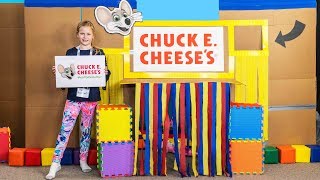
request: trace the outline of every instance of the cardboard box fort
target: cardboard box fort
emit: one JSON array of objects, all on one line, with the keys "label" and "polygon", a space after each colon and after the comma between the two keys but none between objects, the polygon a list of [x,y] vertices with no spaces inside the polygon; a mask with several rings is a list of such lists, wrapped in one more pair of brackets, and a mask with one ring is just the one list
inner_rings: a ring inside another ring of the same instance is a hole
[{"label": "cardboard box fort", "polygon": [[[96,37],[95,45],[99,47],[123,48],[123,36],[106,33],[103,28],[98,25],[94,17],[93,9],[99,5],[111,7],[118,6],[114,4],[107,4],[114,1],[106,1],[102,4],[97,0],[84,4],[59,0],[54,2],[50,1],[41,2],[37,0],[26,0],[25,5],[26,62],[26,90],[25,94],[26,100],[26,146],[49,147],[54,145],[56,134],[60,126],[66,91],[57,91],[54,87],[54,79],[50,71],[45,68],[53,66],[53,55],[64,55],[68,47],[76,46],[75,28],[80,19],[92,20],[96,28]],[[245,1],[240,2],[227,0],[220,0],[220,20],[253,19],[269,19],[269,49],[270,53],[269,60],[269,96],[270,106],[299,106],[309,104],[315,104],[315,38],[316,12],[314,0],[288,2],[283,0],[266,3],[260,1],[252,3]],[[270,112],[269,123],[269,143],[274,144],[291,143],[295,144],[300,143],[315,143],[315,109],[297,110]],[[253,27],[235,27],[236,40],[235,45],[237,49],[261,49],[261,28]],[[306,25],[302,34],[292,41],[286,41],[286,48],[275,42],[275,40],[281,30],[284,35],[290,32],[297,20]],[[78,128],[74,127],[75,131],[70,139],[69,146],[78,146]],[[125,101],[133,101],[134,97],[130,95]],[[293,130],[289,133],[282,130],[288,127]],[[307,92],[301,92],[297,90],[291,90],[298,87]],[[302,118],[293,115],[301,112]],[[289,117],[295,117],[295,125]],[[281,117],[273,114],[284,113]],[[309,129],[309,131],[301,131],[301,129]],[[131,4],[134,9],[136,4]],[[132,87],[127,91],[132,92]],[[289,143],[288,137],[292,137]]]},{"label": "cardboard box fort", "polygon": [[[222,0],[220,3],[220,19],[224,20],[249,19],[268,19],[269,25],[269,107],[281,107],[273,111],[269,111],[269,144],[302,144],[315,143],[316,139],[316,110],[314,106],[316,103],[316,0],[304,0],[290,1],[280,0],[262,1],[251,3],[247,0],[243,1],[234,1]],[[261,49],[261,28],[257,27],[237,27],[235,30],[235,49],[242,50]],[[301,34],[293,40],[285,42],[285,47],[275,42],[281,30],[283,36],[289,33],[294,27],[297,20],[306,25]],[[308,106],[308,108],[284,108],[289,106]]]},{"label": "cardboard box fort", "polygon": [[[108,48],[123,48],[123,36],[115,34],[109,34],[95,21],[94,12],[95,7],[102,5],[108,7],[113,7],[118,6],[118,1],[110,1],[96,0],[85,2],[81,1],[51,0],[46,1],[32,0],[26,0],[24,11],[26,50],[26,58],[25,62],[26,70],[26,77],[25,84],[26,90],[25,94],[26,100],[25,116],[26,120],[26,147],[38,147],[42,148],[49,147],[54,147],[58,132],[60,128],[62,116],[67,90],[56,89],[54,76],[52,75],[51,68],[54,64],[54,56],[60,55],[64,56],[68,48],[71,48],[78,45],[76,34],[76,27],[80,19],[89,20],[94,24],[96,30],[94,46]],[[68,145],[71,147],[79,147],[79,128],[77,122],[70,137]],[[130,1],[132,8],[136,7],[135,1]]]}]

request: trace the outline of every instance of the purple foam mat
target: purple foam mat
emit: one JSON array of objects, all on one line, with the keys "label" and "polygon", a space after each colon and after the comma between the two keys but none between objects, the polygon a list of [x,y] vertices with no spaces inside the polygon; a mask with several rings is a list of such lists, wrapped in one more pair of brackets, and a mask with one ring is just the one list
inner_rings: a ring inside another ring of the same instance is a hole
[{"label": "purple foam mat", "polygon": [[134,150],[134,144],[131,142],[121,142],[117,143],[102,143],[102,148],[101,152],[102,158],[102,163],[101,168],[102,166],[101,175],[102,177],[119,176],[131,176],[133,173]]}]

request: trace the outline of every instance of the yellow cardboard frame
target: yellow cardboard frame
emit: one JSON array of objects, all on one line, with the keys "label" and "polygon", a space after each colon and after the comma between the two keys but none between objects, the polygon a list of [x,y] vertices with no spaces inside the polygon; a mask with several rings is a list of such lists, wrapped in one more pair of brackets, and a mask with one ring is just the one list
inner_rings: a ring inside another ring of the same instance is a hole
[{"label": "yellow cardboard frame", "polygon": [[[148,81],[147,79],[151,79],[155,82],[166,82],[165,79],[174,79],[178,81],[182,79],[188,79],[193,81],[199,79],[199,82],[204,82],[206,78],[212,81],[220,81],[234,83],[235,101],[237,102],[250,103],[258,103],[263,106],[264,115],[263,130],[264,140],[268,140],[268,58],[269,54],[268,39],[268,20],[220,20],[216,21],[152,21],[136,22],[135,27],[211,27],[218,26],[226,27],[228,31],[228,50],[229,63],[228,72],[197,73],[173,72],[166,73],[138,72],[131,72],[130,63],[130,36],[124,36],[123,48],[111,49],[104,49],[105,55],[123,55],[123,74],[119,75],[118,83],[124,79],[132,79],[128,82],[132,84],[141,82],[141,80]],[[235,35],[234,31],[236,26],[262,26],[262,50],[235,50],[234,44],[235,40]]]},{"label": "yellow cardboard frame", "polygon": [[[108,54],[123,54],[124,58],[124,79],[147,78],[151,79],[158,78],[173,78],[177,79],[182,78],[192,79],[203,78],[226,79],[235,79],[235,58],[239,56],[268,56],[269,52],[268,43],[268,20],[221,20],[219,21],[149,21],[139,22],[135,23],[135,27],[209,27],[220,26],[227,27],[228,33],[228,44],[229,54],[226,56],[229,56],[229,66],[228,68],[229,72],[222,72],[202,73],[194,72],[196,73],[173,72],[168,73],[138,72],[131,72],[130,65],[130,43],[131,39],[130,36],[124,36],[123,49],[107,49],[105,53]],[[234,26],[262,26],[262,50],[235,50],[234,45]]]}]

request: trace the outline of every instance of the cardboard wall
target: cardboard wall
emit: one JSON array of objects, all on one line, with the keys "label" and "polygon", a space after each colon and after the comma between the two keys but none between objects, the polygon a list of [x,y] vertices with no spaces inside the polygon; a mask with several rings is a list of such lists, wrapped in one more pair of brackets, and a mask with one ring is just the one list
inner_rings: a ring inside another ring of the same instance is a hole
[{"label": "cardboard wall", "polygon": [[[26,45],[26,111],[26,147],[54,147],[61,124],[63,110],[67,92],[60,89],[55,89],[55,80],[50,68],[54,65],[54,56],[59,55],[65,55],[66,50],[70,48],[78,45],[76,34],[76,27],[81,18],[80,8],[33,8],[29,7],[25,9],[25,23]],[[97,24],[94,15],[94,8],[83,8],[82,17],[83,20],[90,20],[94,23],[96,30],[94,45],[98,47],[122,47],[122,36],[118,35],[113,35],[107,34],[101,26]],[[77,122],[69,141],[68,146],[75,147],[79,146],[79,127]]]},{"label": "cardboard wall", "polygon": [[24,17],[23,19],[24,8],[22,4],[0,4],[0,37],[1,41],[0,46],[0,55],[1,53],[0,62],[0,82],[1,86],[0,91],[0,127],[10,127],[12,132],[11,142],[13,147],[24,147],[25,143],[24,139],[25,129],[24,106],[24,63],[25,55],[24,48],[25,50],[24,31]]},{"label": "cardboard wall", "polygon": [[[26,108],[25,112],[26,116],[26,147],[37,147],[41,148],[48,147],[54,147],[57,136],[60,128],[66,93],[67,92],[60,89],[55,89],[55,80],[50,68],[54,65],[54,55],[64,55],[68,47],[72,47],[75,42],[75,37],[74,28],[79,18],[80,8],[25,8],[25,25],[26,47]],[[69,141],[69,145],[73,146],[77,145],[76,137],[78,129],[76,126]]]},{"label": "cardboard wall", "polygon": [[[269,106],[295,106],[316,105],[316,13],[316,9],[306,8],[304,9],[270,10],[242,11],[220,11],[220,19],[268,19],[269,23],[269,91]],[[308,144],[316,142],[316,109],[304,110],[296,110],[287,111],[269,111],[269,144]],[[261,49],[261,44],[257,43],[256,38],[251,38],[255,33],[254,37],[259,37],[261,30],[254,28],[246,32],[245,27],[241,27],[235,31],[236,37],[236,49]],[[294,26],[296,19],[306,25],[305,29],[301,35],[295,39],[286,43],[286,49],[274,41],[281,30],[283,35],[289,33]]]}]

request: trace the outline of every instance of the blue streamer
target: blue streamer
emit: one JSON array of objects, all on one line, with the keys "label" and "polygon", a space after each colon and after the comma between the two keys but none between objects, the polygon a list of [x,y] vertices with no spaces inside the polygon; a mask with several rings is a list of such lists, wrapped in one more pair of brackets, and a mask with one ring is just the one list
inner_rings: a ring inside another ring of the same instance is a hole
[{"label": "blue streamer", "polygon": [[210,171],[213,176],[216,174],[216,111],[217,103],[216,105],[217,91],[217,83],[213,82],[215,83],[211,83],[212,87],[212,100],[211,98],[212,104],[212,110],[211,108],[212,114],[212,126],[211,133],[212,131],[211,138],[211,169]]},{"label": "blue streamer", "polygon": [[230,151],[229,153],[230,144],[228,140],[229,123],[230,113],[230,84],[228,83],[226,83],[226,92],[225,90],[226,94],[226,137],[227,139],[226,144],[227,142],[226,147],[226,163],[227,167],[226,167],[227,172],[231,178],[232,176],[232,172],[230,158]]},{"label": "blue streamer", "polygon": [[191,138],[191,103],[190,88],[190,84],[188,83],[186,84],[185,85],[185,97],[186,95],[185,99],[186,103],[185,102],[186,108],[185,107],[186,111],[186,121],[187,137],[187,145],[188,149],[190,145],[189,142],[189,141]]},{"label": "blue streamer", "polygon": [[[186,109],[185,107],[186,118],[186,122],[187,138],[187,149],[189,152],[190,148],[190,143],[189,143],[191,139],[191,100],[190,89],[190,85],[191,84],[187,83],[185,85],[185,103]],[[190,170],[190,165],[188,162],[187,167],[187,174],[190,178],[191,175]]]},{"label": "blue streamer", "polygon": [[145,108],[144,115],[145,121],[146,133],[145,150],[144,165],[145,175],[150,175],[150,144],[149,133],[150,135],[149,128],[149,124],[150,126],[149,119],[149,86],[150,86],[147,82],[144,87]]},{"label": "blue streamer", "polygon": [[157,142],[158,146],[158,173],[159,177],[161,175],[162,165],[162,147],[162,115],[162,84],[158,84],[158,144]]},{"label": "blue streamer", "polygon": [[171,85],[171,89],[169,103],[169,116],[172,121],[173,125],[174,144],[176,162],[177,162],[178,170],[180,173],[180,161],[179,156],[178,139],[178,127],[176,117],[176,107],[175,103],[176,99],[176,84],[174,83],[172,84]]},{"label": "blue streamer", "polygon": [[200,121],[199,126],[199,138],[198,161],[198,170],[200,175],[202,175],[204,174],[203,159],[203,133],[202,135],[203,129],[203,110],[202,112],[203,106],[203,83],[198,83],[199,93],[199,102],[198,106],[200,106],[199,109],[200,112],[199,113]]}]

